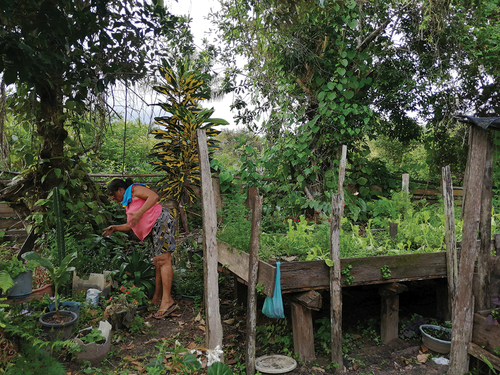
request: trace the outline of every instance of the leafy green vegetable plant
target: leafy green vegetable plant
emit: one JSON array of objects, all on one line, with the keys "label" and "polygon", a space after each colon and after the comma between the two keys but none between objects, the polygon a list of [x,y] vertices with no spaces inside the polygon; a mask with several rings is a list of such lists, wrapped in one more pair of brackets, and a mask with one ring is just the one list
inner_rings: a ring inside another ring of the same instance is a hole
[{"label": "leafy green vegetable plant", "polygon": [[94,342],[99,343],[97,342],[102,341],[106,338],[102,336],[102,332],[97,328],[92,328],[94,329],[89,329],[88,332],[83,333],[81,337],[78,337],[86,344],[88,344]]}]

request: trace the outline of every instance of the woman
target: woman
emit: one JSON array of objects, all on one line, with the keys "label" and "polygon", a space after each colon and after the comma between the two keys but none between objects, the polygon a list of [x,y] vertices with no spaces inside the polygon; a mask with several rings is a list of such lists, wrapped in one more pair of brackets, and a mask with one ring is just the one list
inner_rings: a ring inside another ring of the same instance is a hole
[{"label": "woman", "polygon": [[116,231],[133,231],[141,241],[151,234],[153,244],[152,249],[153,260],[155,267],[155,292],[150,303],[159,305],[159,311],[152,316],[156,319],[160,319],[169,315],[178,308],[171,295],[173,272],[171,254],[175,249],[175,220],[171,218],[169,210],[161,206],[158,202],[159,196],[143,184],[134,184],[130,178],[125,181],[119,179],[114,179],[108,184],[107,189],[110,199],[122,204],[126,208],[127,224],[111,225],[103,230],[103,235],[110,235]]}]

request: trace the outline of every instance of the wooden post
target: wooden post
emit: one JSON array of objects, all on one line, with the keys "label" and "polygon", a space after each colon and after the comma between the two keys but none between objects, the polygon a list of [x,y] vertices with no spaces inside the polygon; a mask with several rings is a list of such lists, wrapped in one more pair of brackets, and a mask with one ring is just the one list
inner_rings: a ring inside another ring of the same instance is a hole
[{"label": "wooden post", "polygon": [[214,349],[218,346],[222,347],[222,337],[223,333],[220,312],[218,280],[218,274],[217,270],[218,262],[218,249],[216,236],[217,226],[217,222],[215,204],[213,193],[212,178],[211,180],[206,133],[204,130],[198,129],[197,133],[201,180],[202,202],[203,228],[204,279],[204,296],[206,319],[206,343],[209,349]]},{"label": "wooden post", "polygon": [[252,375],[255,373],[256,331],[257,307],[257,296],[256,289],[258,273],[258,255],[260,240],[261,217],[263,197],[258,195],[255,189],[255,194],[251,199],[253,206],[252,212],[251,233],[249,255],[248,293],[247,320],[246,349],[246,375]]},{"label": "wooden post", "polygon": [[486,162],[484,172],[483,185],[481,201],[481,208],[479,232],[480,232],[480,248],[478,256],[478,272],[479,288],[478,301],[475,302],[476,310],[483,310],[491,308],[490,295],[490,269],[491,247],[491,222],[492,200],[492,181],[493,159],[494,150],[493,141],[489,136],[487,144]]},{"label": "wooden post", "polygon": [[315,359],[313,322],[312,317],[312,310],[319,311],[322,306],[322,299],[321,294],[313,290],[308,290],[310,291],[293,294],[291,297],[292,302],[291,306],[292,324],[294,351],[299,357],[300,361],[311,361]]},{"label": "wooden post", "polygon": [[331,360],[339,365],[339,371],[343,373],[342,340],[342,298],[341,275],[340,250],[340,234],[341,212],[343,205],[343,200],[341,194],[332,194],[332,209],[331,228],[330,233],[331,237],[330,248],[330,257],[334,264],[330,269],[330,309],[331,331]]},{"label": "wooden post", "polygon": [[445,236],[447,268],[448,294],[449,300],[448,302],[450,311],[452,311],[451,306],[453,306],[457,290],[458,274],[458,262],[456,244],[455,223],[454,204],[452,178],[449,165],[442,168],[442,188],[444,204],[445,224]]},{"label": "wooden post", "polygon": [[398,338],[399,332],[399,294],[408,288],[402,284],[393,283],[384,285],[378,290],[381,297],[381,339],[383,343],[389,343],[393,340]]},{"label": "wooden post", "polygon": [[469,146],[469,154],[467,179],[463,184],[467,186],[464,197],[465,203],[463,217],[462,246],[459,263],[459,274],[456,297],[452,309],[452,326],[460,329],[452,329],[452,337],[449,369],[448,374],[453,375],[462,375],[468,371],[469,359],[467,353],[467,347],[472,337],[472,332],[474,305],[474,300],[471,288],[477,251],[476,241],[479,227],[482,189],[486,162],[487,140],[487,131],[475,126],[470,126],[473,142]]},{"label": "wooden post", "polygon": [[402,177],[402,190],[403,192],[408,194],[409,192],[409,174],[403,174]]},{"label": "wooden post", "polygon": [[333,265],[330,269],[330,309],[331,331],[331,360],[339,365],[339,372],[343,372],[342,339],[342,297],[341,274],[340,249],[340,234],[341,218],[343,214],[344,198],[343,184],[345,179],[345,174],[347,146],[343,144],[339,172],[338,193],[332,195],[332,209],[330,235],[330,259],[333,261]]},{"label": "wooden post", "polygon": [[311,310],[297,302],[292,302],[291,306],[293,333],[294,352],[298,355],[300,360],[306,362],[311,361],[315,359],[314,342],[314,334]]},{"label": "wooden post", "polygon": [[397,237],[398,227],[398,223],[389,222],[389,233],[391,238],[395,238]]}]

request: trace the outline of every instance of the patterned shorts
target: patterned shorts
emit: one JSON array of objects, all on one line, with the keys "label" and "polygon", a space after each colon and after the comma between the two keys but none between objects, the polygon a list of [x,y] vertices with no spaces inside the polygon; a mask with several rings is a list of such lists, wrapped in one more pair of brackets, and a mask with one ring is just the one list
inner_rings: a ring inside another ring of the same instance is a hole
[{"label": "patterned shorts", "polygon": [[175,233],[176,221],[174,217],[167,208],[163,208],[162,212],[158,218],[151,231],[152,245],[152,256],[155,257],[164,253],[169,252],[173,252],[176,248]]}]

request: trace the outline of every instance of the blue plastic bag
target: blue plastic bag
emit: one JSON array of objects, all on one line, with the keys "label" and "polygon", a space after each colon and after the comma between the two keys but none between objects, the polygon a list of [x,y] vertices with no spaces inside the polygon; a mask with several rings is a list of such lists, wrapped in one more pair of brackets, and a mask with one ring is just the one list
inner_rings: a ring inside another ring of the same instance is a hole
[{"label": "blue plastic bag", "polygon": [[282,297],[281,293],[280,274],[280,262],[276,262],[276,279],[274,291],[274,295],[272,298],[268,296],[265,299],[262,311],[265,315],[271,318],[284,318],[284,311]]}]

